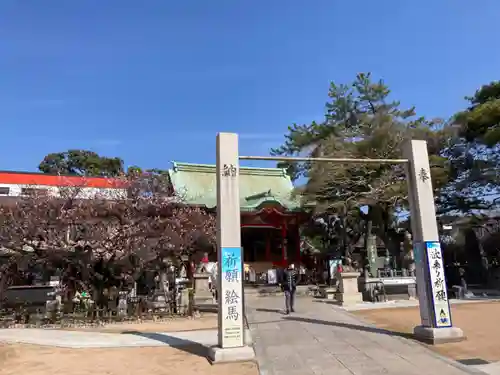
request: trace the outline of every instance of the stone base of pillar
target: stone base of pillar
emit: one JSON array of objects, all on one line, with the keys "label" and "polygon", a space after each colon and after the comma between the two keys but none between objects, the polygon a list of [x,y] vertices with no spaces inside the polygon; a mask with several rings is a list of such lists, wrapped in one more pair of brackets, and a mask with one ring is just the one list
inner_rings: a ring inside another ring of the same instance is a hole
[{"label": "stone base of pillar", "polygon": [[461,329],[457,327],[437,328],[422,326],[416,326],[413,331],[416,339],[432,345],[439,344],[464,341],[466,337]]},{"label": "stone base of pillar", "polygon": [[254,361],[256,357],[253,347],[249,346],[238,347],[232,348],[223,348],[216,346],[208,348],[208,359],[211,364],[215,364],[237,362]]},{"label": "stone base of pillar", "polygon": [[363,301],[362,293],[359,292],[358,286],[358,282],[359,272],[343,272],[338,275],[339,284],[338,291],[335,297],[336,301],[342,306],[349,306],[364,302]]}]

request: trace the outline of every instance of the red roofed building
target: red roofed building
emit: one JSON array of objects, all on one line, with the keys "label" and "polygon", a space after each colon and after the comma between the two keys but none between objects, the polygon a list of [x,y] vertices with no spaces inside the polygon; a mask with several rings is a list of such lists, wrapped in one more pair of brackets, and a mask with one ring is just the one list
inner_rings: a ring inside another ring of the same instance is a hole
[{"label": "red roofed building", "polygon": [[0,171],[0,197],[14,197],[26,195],[40,194],[49,195],[56,197],[60,196],[63,190],[74,189],[75,198],[83,199],[96,198],[112,199],[117,198],[123,198],[127,196],[127,181],[117,178],[95,177],[65,176],[44,174],[44,173]]}]

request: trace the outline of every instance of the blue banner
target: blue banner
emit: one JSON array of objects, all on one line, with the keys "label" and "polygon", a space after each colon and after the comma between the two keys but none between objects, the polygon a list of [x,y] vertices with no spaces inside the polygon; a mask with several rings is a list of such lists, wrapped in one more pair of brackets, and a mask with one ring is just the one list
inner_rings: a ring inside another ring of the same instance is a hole
[{"label": "blue banner", "polygon": [[222,263],[220,267],[222,274],[223,279],[227,282],[240,282],[242,277],[242,252],[241,247],[225,247],[221,248],[222,256]]}]

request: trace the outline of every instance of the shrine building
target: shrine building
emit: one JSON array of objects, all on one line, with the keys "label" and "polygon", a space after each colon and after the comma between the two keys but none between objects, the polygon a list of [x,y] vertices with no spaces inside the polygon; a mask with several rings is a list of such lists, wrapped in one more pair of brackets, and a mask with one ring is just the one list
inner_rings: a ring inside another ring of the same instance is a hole
[{"label": "shrine building", "polygon": [[[301,209],[299,197],[294,197],[294,186],[285,169],[275,168],[265,168],[239,167],[239,183],[241,218],[241,240],[244,256],[244,262],[249,265],[257,272],[263,272],[274,266],[283,266],[291,262],[300,262],[301,254],[301,243],[299,231],[299,225],[308,219],[308,215]],[[216,165],[180,163],[173,161],[173,167],[168,171],[174,192],[189,205],[202,207],[212,211],[216,210],[217,201],[216,188]]]}]

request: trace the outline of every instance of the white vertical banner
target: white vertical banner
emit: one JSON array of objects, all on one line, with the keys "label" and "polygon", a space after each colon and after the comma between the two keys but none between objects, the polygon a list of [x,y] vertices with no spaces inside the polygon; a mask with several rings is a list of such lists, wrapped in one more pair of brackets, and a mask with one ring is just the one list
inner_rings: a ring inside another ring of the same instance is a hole
[{"label": "white vertical banner", "polygon": [[449,303],[447,293],[447,289],[444,270],[442,253],[440,243],[437,241],[430,241],[425,242],[428,270],[432,295],[430,301],[432,302],[433,320],[434,326],[437,328],[451,327],[452,325]]}]

